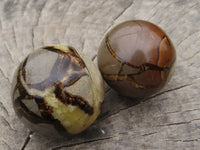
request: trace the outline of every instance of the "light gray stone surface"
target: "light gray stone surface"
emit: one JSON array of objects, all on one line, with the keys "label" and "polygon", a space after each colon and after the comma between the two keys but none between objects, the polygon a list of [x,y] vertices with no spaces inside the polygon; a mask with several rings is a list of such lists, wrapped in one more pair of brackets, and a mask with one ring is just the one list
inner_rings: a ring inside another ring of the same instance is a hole
[{"label": "light gray stone surface", "polygon": [[[178,149],[199,150],[200,146],[200,58],[200,0],[94,0],[13,0],[1,0],[0,3],[0,102],[0,149],[3,150],[43,150],[88,149],[109,150],[120,149],[124,150],[135,149],[155,149],[159,150],[164,149]],[[96,54],[102,38],[109,29],[120,22],[132,19],[141,19],[150,21],[163,28],[172,40],[177,51],[177,62],[174,74],[171,80],[168,84],[162,91],[140,103],[120,96],[106,86],[106,91],[105,101],[102,108],[102,113],[95,123],[83,134],[67,138],[59,139],[47,139],[29,131],[18,119],[13,110],[10,96],[10,91],[13,73],[19,64],[29,53],[42,46],[56,44],[60,44],[71,45],[85,53],[96,61]]]}]

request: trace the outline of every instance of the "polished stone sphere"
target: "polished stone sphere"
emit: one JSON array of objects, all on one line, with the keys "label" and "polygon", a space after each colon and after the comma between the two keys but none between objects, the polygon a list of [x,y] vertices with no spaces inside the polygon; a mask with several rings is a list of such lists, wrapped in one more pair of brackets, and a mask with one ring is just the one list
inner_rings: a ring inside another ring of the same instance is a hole
[{"label": "polished stone sphere", "polygon": [[32,131],[37,132],[43,135],[48,136],[75,134],[82,132],[92,124],[100,113],[100,109],[104,96],[104,89],[103,80],[99,71],[93,62],[84,55],[73,48],[74,47],[59,45],[49,46],[41,48],[27,56],[18,68],[14,76],[12,93],[13,105],[17,114],[24,124]]},{"label": "polished stone sphere", "polygon": [[156,93],[162,89],[167,82],[171,75],[176,58],[176,54],[175,49],[170,39],[162,29],[155,25],[149,22],[140,20],[130,20],[122,23],[116,26],[107,33],[105,37],[101,43],[98,54],[98,65],[103,77],[108,84],[112,88],[121,94],[129,97],[136,98],[144,98]]}]

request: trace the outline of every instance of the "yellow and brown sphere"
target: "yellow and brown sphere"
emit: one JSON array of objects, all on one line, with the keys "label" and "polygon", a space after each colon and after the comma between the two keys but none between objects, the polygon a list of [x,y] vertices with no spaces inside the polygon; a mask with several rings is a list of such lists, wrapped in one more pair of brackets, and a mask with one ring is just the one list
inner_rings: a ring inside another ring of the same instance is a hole
[{"label": "yellow and brown sphere", "polygon": [[170,77],[170,73],[174,65],[176,58],[176,53],[173,45],[169,38],[163,30],[157,26],[149,22],[140,20],[132,20],[121,23],[112,29],[107,33],[100,46],[98,54],[98,65],[101,72],[104,78],[110,86],[121,94],[130,97],[138,98],[142,98],[147,97],[157,92],[162,89]]},{"label": "yellow and brown sphere", "polygon": [[41,134],[49,136],[58,134],[65,135],[65,133],[74,134],[80,133],[92,124],[100,113],[100,109],[104,96],[104,87],[102,78],[98,70],[92,61],[88,59],[85,55],[80,53],[73,48],[61,45],[57,45],[55,46],[50,46],[41,48],[28,56],[20,65],[14,76],[12,94],[13,92],[13,105],[17,114],[26,125],[33,131],[35,131]]}]

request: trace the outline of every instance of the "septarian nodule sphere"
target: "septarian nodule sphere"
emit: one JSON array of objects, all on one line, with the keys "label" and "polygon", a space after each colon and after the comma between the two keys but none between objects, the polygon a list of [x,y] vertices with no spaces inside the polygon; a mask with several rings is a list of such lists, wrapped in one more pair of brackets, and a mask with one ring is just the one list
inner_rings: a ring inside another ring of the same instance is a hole
[{"label": "septarian nodule sphere", "polygon": [[20,65],[14,77],[13,86],[13,104],[16,112],[23,122],[32,130],[44,135],[51,136],[68,133],[75,134],[82,132],[84,130],[94,122],[100,112],[100,107],[104,97],[104,89],[102,77],[95,64],[84,55],[76,51],[74,48],[60,45],[50,46],[41,48],[28,56]]},{"label": "septarian nodule sphere", "polygon": [[109,31],[103,40],[100,46],[98,54],[98,65],[101,72],[104,78],[111,87],[121,94],[129,97],[140,98],[144,98],[149,96],[159,91],[166,83],[170,76],[170,73],[174,65],[176,58],[176,53],[173,45],[169,38],[162,29],[155,25],[149,22],[140,20],[133,21],[124,22],[118,25]]}]

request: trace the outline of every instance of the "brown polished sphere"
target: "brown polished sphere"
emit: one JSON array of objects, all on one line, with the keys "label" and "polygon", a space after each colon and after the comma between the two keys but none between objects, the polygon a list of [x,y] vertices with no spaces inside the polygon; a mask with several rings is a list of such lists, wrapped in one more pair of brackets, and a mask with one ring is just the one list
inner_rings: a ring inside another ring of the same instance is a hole
[{"label": "brown polished sphere", "polygon": [[124,22],[118,25],[112,29],[107,33],[100,46],[98,54],[98,65],[101,72],[106,82],[114,89],[121,94],[129,97],[140,98],[144,98],[149,96],[161,90],[168,80],[176,59],[176,54],[175,49],[172,43],[169,38],[163,30],[157,26],[149,22],[140,20],[133,20]]}]

